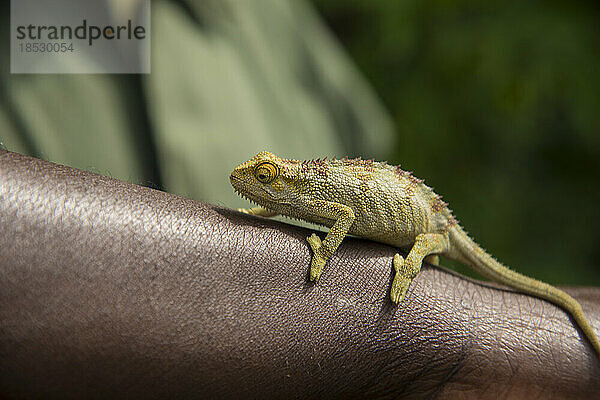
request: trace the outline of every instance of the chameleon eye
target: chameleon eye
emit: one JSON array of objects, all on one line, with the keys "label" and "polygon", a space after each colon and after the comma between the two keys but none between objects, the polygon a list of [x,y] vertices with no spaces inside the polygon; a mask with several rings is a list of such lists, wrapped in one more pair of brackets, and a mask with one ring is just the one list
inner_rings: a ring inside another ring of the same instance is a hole
[{"label": "chameleon eye", "polygon": [[267,184],[273,181],[277,177],[278,173],[277,167],[273,163],[269,162],[263,162],[256,167],[255,172],[255,176],[257,180],[264,184]]}]

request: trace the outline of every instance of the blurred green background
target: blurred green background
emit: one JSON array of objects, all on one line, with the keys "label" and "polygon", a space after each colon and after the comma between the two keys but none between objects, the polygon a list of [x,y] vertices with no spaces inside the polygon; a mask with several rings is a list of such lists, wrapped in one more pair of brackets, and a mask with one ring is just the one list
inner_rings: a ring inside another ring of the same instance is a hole
[{"label": "blurred green background", "polygon": [[600,30],[598,5],[592,2],[450,1],[409,1],[313,0],[315,5],[362,72],[373,86],[394,119],[399,140],[392,157],[443,194],[462,224],[480,244],[503,262],[524,273],[552,283],[600,285]]}]

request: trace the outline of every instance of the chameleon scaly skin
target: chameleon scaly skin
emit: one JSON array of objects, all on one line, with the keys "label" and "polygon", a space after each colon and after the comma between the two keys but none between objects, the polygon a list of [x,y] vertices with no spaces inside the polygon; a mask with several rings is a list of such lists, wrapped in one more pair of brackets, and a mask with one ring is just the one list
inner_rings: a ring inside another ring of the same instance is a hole
[{"label": "chameleon scaly skin", "polygon": [[437,264],[439,255],[460,261],[487,277],[523,292],[549,301],[561,307],[570,314],[600,357],[600,343],[577,301],[564,292],[552,286],[512,271],[498,262],[473,241],[459,225],[445,202],[419,179],[399,167],[369,160],[353,159],[300,161],[280,158],[264,150],[250,160],[239,165],[230,175],[230,181],[237,193],[262,206],[242,211],[250,214],[271,217],[279,214],[331,227],[324,241],[314,234],[307,238],[313,252],[310,274],[311,281],[318,281],[325,264],[348,233],[408,250],[406,259],[396,253],[392,262],[396,272],[391,291],[391,301],[401,303],[410,284],[420,270],[423,260]]}]

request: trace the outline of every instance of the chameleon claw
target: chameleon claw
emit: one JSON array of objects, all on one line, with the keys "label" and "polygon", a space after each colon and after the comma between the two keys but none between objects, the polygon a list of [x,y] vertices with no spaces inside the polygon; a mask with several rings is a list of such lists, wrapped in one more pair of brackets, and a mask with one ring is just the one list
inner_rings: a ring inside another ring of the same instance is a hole
[{"label": "chameleon claw", "polygon": [[393,261],[393,265],[396,272],[397,274],[402,266],[403,266],[404,262],[404,258],[398,253],[394,255]]},{"label": "chameleon claw", "polygon": [[310,281],[318,282],[320,276],[327,260],[320,255],[320,250],[322,247],[322,242],[319,236],[313,233],[311,236],[307,237],[307,240],[313,252],[313,257],[311,261]]},{"label": "chameleon claw", "polygon": [[317,250],[321,248],[322,244],[320,237],[313,233],[311,236],[307,237],[307,240],[313,251],[316,255]]},{"label": "chameleon claw", "polygon": [[396,304],[401,303],[405,295],[412,280],[402,274],[405,259],[399,254],[395,254],[393,261],[393,265],[396,272],[392,286],[390,294],[391,301]]},{"label": "chameleon claw", "polygon": [[318,282],[326,262],[326,260],[316,255],[312,258],[311,265],[310,279],[311,281]]},{"label": "chameleon claw", "polygon": [[394,282],[391,290],[390,297],[393,303],[397,304],[401,303],[405,295],[410,284],[411,283],[404,280],[402,282],[398,283],[396,281],[397,276],[394,280]]}]

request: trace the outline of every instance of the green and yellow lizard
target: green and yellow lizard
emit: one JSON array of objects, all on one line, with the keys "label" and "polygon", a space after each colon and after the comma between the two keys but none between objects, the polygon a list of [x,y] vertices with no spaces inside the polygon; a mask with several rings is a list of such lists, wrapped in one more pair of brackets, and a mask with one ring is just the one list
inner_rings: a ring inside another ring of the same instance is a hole
[{"label": "green and yellow lizard", "polygon": [[600,343],[577,301],[566,293],[550,285],[517,273],[499,263],[472,240],[460,226],[445,202],[418,178],[398,167],[370,160],[354,159],[329,160],[323,159],[302,161],[281,158],[265,150],[234,169],[229,179],[236,192],[261,206],[241,211],[266,217],[282,215],[331,227],[323,241],[314,233],[307,240],[313,252],[310,273],[310,280],[317,282],[327,261],[331,257],[348,233],[408,250],[406,259],[396,253],[392,261],[396,273],[391,290],[391,300],[395,303],[401,302],[410,284],[419,272],[424,259],[433,264],[438,264],[440,255],[462,262],[487,277],[523,292],[552,302],[569,312],[600,357]]}]

